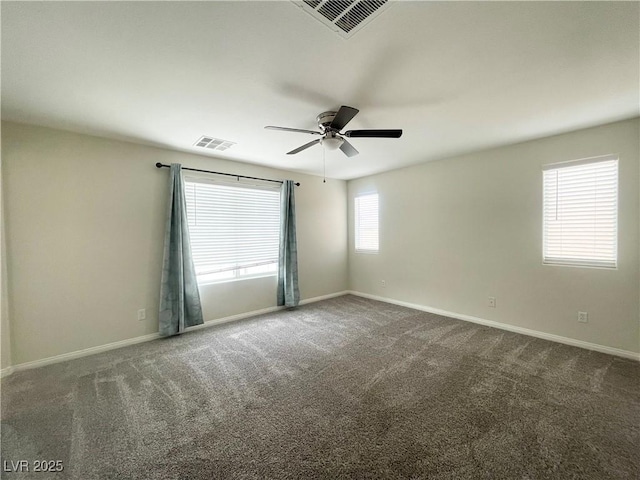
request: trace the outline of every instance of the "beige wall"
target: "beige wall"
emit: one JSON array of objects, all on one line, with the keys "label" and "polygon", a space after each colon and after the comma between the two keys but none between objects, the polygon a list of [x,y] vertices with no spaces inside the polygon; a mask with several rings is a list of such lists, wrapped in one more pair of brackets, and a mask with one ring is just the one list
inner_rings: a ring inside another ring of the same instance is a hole
[{"label": "beige wall", "polygon": [[7,289],[6,258],[4,223],[4,208],[2,182],[2,161],[0,155],[0,370],[6,369],[12,365],[11,356],[11,342],[8,310]]},{"label": "beige wall", "polygon": [[[639,124],[637,119],[403,169],[347,182],[329,180],[325,185],[320,178],[205,157],[37,127],[2,123],[2,176],[10,293],[0,298],[0,312],[10,306],[12,337],[9,345],[7,315],[2,315],[2,369],[9,365],[11,354],[14,365],[156,332],[158,293],[168,170],[157,170],[153,164],[179,162],[186,166],[275,178],[291,177],[303,184],[296,190],[301,294],[305,299],[349,289],[621,349],[638,352],[640,319],[639,246],[640,211]],[[543,266],[541,262],[541,165],[609,153],[620,154],[619,269],[613,270]],[[202,286],[205,319],[209,320],[274,306],[275,277]],[[380,195],[380,254],[356,254],[353,249],[353,195],[376,190]],[[589,311],[589,324],[578,324],[576,311]],[[137,309],[147,308],[147,321],[137,322]],[[497,309],[487,307],[487,296],[497,296]],[[349,228],[349,255],[347,260],[347,224]],[[345,210],[349,198],[349,223]]]},{"label": "beige wall", "polygon": [[[157,332],[158,294],[161,270],[163,229],[168,183],[168,169],[155,169],[154,164],[178,162],[185,166],[272,178],[292,178],[303,184],[296,190],[301,298],[305,299],[342,291],[347,288],[346,181],[328,180],[324,185],[321,178],[291,173],[255,166],[44,128],[3,122],[2,143],[9,282],[9,301],[14,365]],[[205,321],[275,306],[276,277],[264,278],[203,286],[201,291]],[[137,311],[141,308],[147,308],[147,321],[137,321]]]},{"label": "beige wall", "polygon": [[[352,290],[480,318],[634,352],[640,351],[639,307],[639,123],[636,119],[421,165],[349,181],[349,282]],[[617,270],[552,266],[542,266],[541,165],[611,153],[619,153],[619,266]],[[376,255],[355,253],[353,230],[353,195],[378,191],[380,206],[380,252]],[[577,323],[577,311],[589,312],[589,324]],[[488,296],[497,297],[497,308],[488,307]]]}]

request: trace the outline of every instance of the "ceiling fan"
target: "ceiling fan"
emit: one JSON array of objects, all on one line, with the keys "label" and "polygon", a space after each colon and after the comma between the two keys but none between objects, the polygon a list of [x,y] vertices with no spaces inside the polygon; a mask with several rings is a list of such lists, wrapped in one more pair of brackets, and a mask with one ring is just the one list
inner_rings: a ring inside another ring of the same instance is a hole
[{"label": "ceiling fan", "polygon": [[289,154],[296,154],[314,145],[319,144],[330,150],[335,150],[339,148],[343,153],[349,157],[356,156],[359,152],[344,138],[400,138],[403,132],[401,129],[371,130],[350,130],[342,133],[341,131],[355,116],[360,110],[347,106],[341,106],[337,112],[333,111],[329,111],[319,114],[316,118],[320,131],[309,130],[275,126],[265,126],[265,129],[277,130],[317,135],[321,137],[286,153]]}]

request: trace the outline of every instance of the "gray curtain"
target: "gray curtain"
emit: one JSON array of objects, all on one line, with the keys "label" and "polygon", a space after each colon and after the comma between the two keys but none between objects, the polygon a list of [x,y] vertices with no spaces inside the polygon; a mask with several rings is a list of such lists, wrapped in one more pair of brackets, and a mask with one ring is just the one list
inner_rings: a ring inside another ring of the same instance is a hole
[{"label": "gray curtain", "polygon": [[160,295],[159,332],[163,336],[173,335],[183,332],[185,328],[203,323],[202,311],[196,275],[191,252],[183,178],[180,164],[171,164],[170,176],[169,202],[165,230],[163,266]]},{"label": "gray curtain", "polygon": [[280,229],[280,239],[278,273],[277,304],[279,306],[296,307],[299,302],[297,254],[296,226],[295,211],[294,182],[290,180],[283,181],[281,192]]}]

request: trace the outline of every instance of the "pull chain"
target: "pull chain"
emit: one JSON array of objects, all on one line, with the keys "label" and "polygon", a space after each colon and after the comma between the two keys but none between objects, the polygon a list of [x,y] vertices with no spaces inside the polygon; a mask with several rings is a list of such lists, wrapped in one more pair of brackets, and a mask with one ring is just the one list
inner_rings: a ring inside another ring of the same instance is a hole
[{"label": "pull chain", "polygon": [[323,183],[326,183],[326,157],[325,150],[324,148],[322,149],[323,155]]}]

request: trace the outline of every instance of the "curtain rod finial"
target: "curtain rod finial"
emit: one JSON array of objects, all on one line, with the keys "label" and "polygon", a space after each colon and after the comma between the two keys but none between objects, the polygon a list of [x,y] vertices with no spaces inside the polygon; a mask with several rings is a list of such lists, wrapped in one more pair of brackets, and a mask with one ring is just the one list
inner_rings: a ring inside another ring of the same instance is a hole
[{"label": "curtain rod finial", "polygon": [[154,165],[158,168],[162,168],[163,166],[163,164],[159,162],[158,162]]}]

